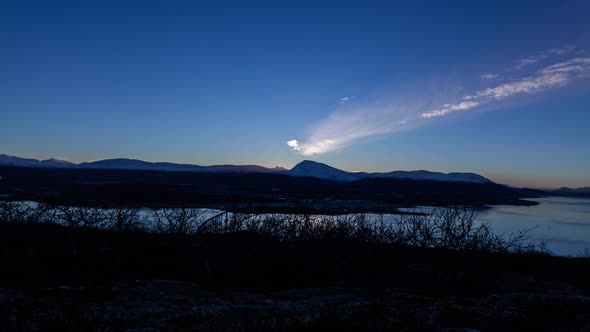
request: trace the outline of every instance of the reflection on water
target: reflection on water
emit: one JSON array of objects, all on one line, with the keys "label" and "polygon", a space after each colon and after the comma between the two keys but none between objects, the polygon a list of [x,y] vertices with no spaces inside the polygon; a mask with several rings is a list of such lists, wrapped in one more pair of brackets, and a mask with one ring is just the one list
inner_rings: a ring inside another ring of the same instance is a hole
[{"label": "reflection on water", "polygon": [[534,228],[530,233],[532,240],[541,241],[546,241],[549,250],[556,255],[575,256],[585,248],[590,248],[590,199],[584,198],[560,197],[546,197],[542,198],[529,199],[541,203],[535,206],[496,206],[490,209],[478,212],[478,220],[493,225],[495,232],[509,234],[517,230]]}]

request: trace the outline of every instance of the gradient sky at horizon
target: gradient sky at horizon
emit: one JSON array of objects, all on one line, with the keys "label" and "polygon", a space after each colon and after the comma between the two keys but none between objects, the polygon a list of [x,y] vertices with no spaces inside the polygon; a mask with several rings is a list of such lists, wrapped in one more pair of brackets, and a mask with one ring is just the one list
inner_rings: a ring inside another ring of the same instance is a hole
[{"label": "gradient sky at horizon", "polygon": [[[209,165],[227,163],[290,167],[307,158],[348,170],[378,171],[424,169],[447,172],[464,171],[479,173],[497,182],[530,187],[590,186],[590,63],[589,1],[496,1],[328,2],[284,1],[262,2],[118,1],[3,1],[0,5],[0,153],[43,159],[55,157],[77,162],[119,157]],[[560,64],[561,76],[545,75]],[[297,139],[299,151],[295,151],[285,143]]]}]

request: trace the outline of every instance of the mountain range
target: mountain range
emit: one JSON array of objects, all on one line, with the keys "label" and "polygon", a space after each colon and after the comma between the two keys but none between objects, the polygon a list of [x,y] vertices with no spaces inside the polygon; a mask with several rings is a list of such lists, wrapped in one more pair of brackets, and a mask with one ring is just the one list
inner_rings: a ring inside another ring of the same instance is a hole
[{"label": "mountain range", "polygon": [[23,158],[4,154],[0,154],[0,165],[8,166],[27,167],[60,168],[108,169],[135,170],[172,171],[183,172],[277,172],[286,171],[286,169],[280,167],[272,168],[268,168],[256,165],[222,165],[204,166],[163,162],[149,162],[141,160],[121,158],[96,161],[77,164],[66,161],[53,158],[45,160]]},{"label": "mountain range", "polygon": [[377,173],[357,172],[347,172],[322,163],[306,160],[302,161],[290,170],[280,167],[269,168],[256,165],[221,165],[205,166],[164,162],[148,162],[143,160],[119,158],[77,164],[55,158],[42,160],[23,158],[4,154],[0,154],[0,165],[8,166],[27,167],[96,169],[147,170],[177,172],[201,172],[250,173],[274,173],[302,177],[311,177],[336,181],[348,182],[368,178],[385,178],[419,180],[453,182],[492,183],[492,181],[480,175],[472,173],[444,173],[421,170],[413,171],[397,171]]}]

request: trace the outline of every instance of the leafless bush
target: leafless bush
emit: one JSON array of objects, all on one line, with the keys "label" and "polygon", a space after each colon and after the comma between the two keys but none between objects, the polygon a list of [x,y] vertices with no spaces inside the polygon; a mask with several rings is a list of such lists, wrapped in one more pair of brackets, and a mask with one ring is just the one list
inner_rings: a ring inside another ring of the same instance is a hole
[{"label": "leafless bush", "polygon": [[108,228],[115,231],[131,231],[142,230],[145,225],[145,221],[141,219],[139,214],[140,208],[115,208],[108,211]]},{"label": "leafless bush", "polygon": [[5,222],[20,223],[30,223],[45,222],[51,219],[52,207],[46,204],[38,204],[29,202],[0,201],[0,220]]},{"label": "leafless bush", "polygon": [[154,231],[161,233],[180,234],[195,234],[199,233],[199,228],[203,222],[207,219],[202,210],[191,208],[165,208],[153,211]]},{"label": "leafless bush", "polygon": [[263,214],[254,222],[248,225],[250,230],[273,237],[278,238],[285,238],[286,232],[282,226],[285,223],[289,223],[289,219],[295,215],[271,214]]},{"label": "leafless bush", "polygon": [[461,207],[451,207],[449,208],[436,208],[430,214],[418,213],[400,216],[394,220],[394,226],[391,231],[393,241],[402,244],[420,247],[441,248],[459,251],[512,252],[546,252],[545,243],[534,243],[529,241],[529,230],[521,230],[506,237],[500,234],[494,233],[490,224],[476,222],[476,212],[472,209]]},{"label": "leafless bush", "polygon": [[108,228],[110,218],[108,210],[98,207],[82,207],[60,206],[55,208],[57,211],[56,216],[59,223],[67,226],[76,227]]},{"label": "leafless bush", "polygon": [[524,252],[547,253],[544,243],[536,243],[529,241],[529,230],[521,230],[506,237],[495,233],[489,224],[476,222],[476,212],[472,209],[460,207],[434,209],[430,214],[421,211],[397,216],[392,220],[387,220],[381,215],[354,214],[334,216],[317,216],[306,214],[265,214],[257,216],[235,214],[229,218],[224,227],[215,230],[211,228],[211,232],[234,232],[242,230],[252,231],[285,241],[308,240],[347,239],[370,243],[384,243],[405,245],[426,248],[440,248],[457,251],[476,252]]},{"label": "leafless bush", "polygon": [[472,252],[478,251],[491,252],[548,253],[544,243],[534,243],[528,240],[530,230],[522,230],[505,236],[494,233],[490,224],[476,222],[476,211],[461,207],[437,208],[428,213],[421,211],[396,216],[388,221],[381,215],[352,214],[335,216],[321,216],[309,214],[251,214],[222,212],[213,216],[208,215],[203,209],[185,208],[168,208],[152,211],[151,218],[141,218],[138,208],[120,208],[108,209],[96,207],[51,206],[46,204],[34,204],[26,202],[14,202],[0,201],[0,220],[13,223],[53,222],[72,227],[89,227],[107,229],[118,231],[146,230],[160,233],[181,234],[210,234],[233,233],[247,231],[271,237],[283,241],[345,239],[371,243],[396,244],[426,248],[442,248],[450,250]]}]

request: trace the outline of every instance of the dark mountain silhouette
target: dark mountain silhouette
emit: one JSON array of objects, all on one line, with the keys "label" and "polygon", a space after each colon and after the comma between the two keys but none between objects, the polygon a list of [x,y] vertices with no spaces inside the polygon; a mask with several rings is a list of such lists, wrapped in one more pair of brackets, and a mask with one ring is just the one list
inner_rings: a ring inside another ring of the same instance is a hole
[{"label": "dark mountain silhouette", "polygon": [[135,159],[117,158],[76,164],[56,159],[41,160],[21,158],[2,154],[0,158],[0,165],[22,167],[100,169],[160,171],[175,172],[215,172],[238,173],[277,173],[300,177],[312,177],[335,181],[354,181],[366,178],[391,178],[415,180],[454,182],[490,183],[493,182],[480,175],[472,173],[442,173],[423,170],[411,171],[397,171],[377,173],[357,172],[347,172],[322,163],[306,160],[302,161],[290,170],[280,167],[269,168],[256,165],[221,165],[205,166],[164,162],[149,162]]},{"label": "dark mountain silhouette", "polygon": [[23,158],[1,154],[0,157],[0,165],[23,167],[32,167],[77,168],[100,169],[142,170],[165,171],[190,172],[283,172],[287,170],[281,167],[269,168],[256,165],[223,165],[203,166],[187,164],[181,164],[165,162],[150,162],[134,159],[120,158],[103,160],[91,162],[85,162],[77,164],[57,159],[40,160]]}]

